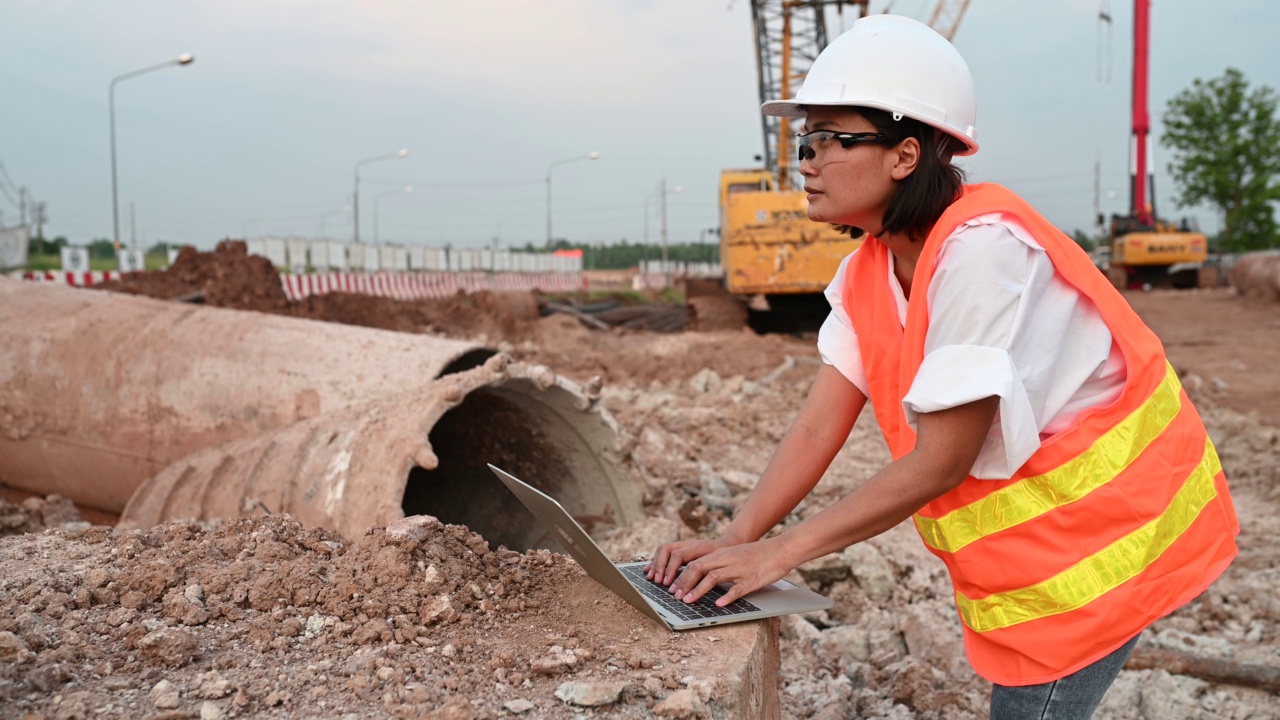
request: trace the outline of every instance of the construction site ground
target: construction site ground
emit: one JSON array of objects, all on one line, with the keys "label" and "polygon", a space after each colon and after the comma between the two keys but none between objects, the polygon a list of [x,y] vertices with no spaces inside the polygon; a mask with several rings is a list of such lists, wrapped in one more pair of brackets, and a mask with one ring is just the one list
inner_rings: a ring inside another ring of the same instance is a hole
[{"label": "construction site ground", "polygon": [[[351,538],[300,526],[288,516],[266,515],[210,525],[176,521],[147,531],[113,532],[109,517],[59,500],[6,491],[0,499],[0,718],[291,718],[708,717],[716,714],[718,646],[735,642],[734,630],[667,633],[612,595],[597,593],[572,560],[540,550],[521,554],[491,547],[465,528],[420,521]],[[803,401],[819,362],[813,336],[760,335],[747,330],[658,332],[591,328],[569,313],[538,316],[533,299],[486,295],[404,302],[338,295],[294,304],[275,294],[279,277],[247,256],[189,257],[189,282],[158,275],[132,277],[120,289],[172,298],[198,292],[211,304],[479,340],[578,380],[604,378],[603,402],[621,423],[636,481],[644,485],[648,520],[611,533],[602,543],[614,557],[633,558],[670,539],[718,531],[743,500]],[[1276,667],[1280,669],[1280,482],[1280,303],[1247,300],[1218,290],[1132,292],[1125,296],[1167,344],[1169,357],[1208,424],[1231,485],[1241,522],[1240,557],[1208,592],[1150,629],[1095,717],[1105,720],[1280,717]],[[781,621],[780,697],[784,716],[798,718],[985,719],[989,687],[967,667],[945,570],[906,523],[853,549],[812,562],[791,576],[834,599],[833,609]],[[890,459],[870,413],[865,413],[824,480],[783,525],[793,525],[865,480]],[[214,270],[225,278],[258,278],[230,291],[204,277]]]}]

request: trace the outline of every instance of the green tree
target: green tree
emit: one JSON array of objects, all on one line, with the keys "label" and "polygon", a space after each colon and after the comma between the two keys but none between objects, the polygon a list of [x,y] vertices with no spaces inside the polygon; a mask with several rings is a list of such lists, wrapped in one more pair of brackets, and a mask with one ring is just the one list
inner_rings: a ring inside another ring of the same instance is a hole
[{"label": "green tree", "polygon": [[1089,234],[1082,230],[1077,228],[1073,232],[1071,236],[1079,246],[1087,252],[1093,251],[1097,247],[1097,243]]},{"label": "green tree", "polygon": [[1265,85],[1252,90],[1241,71],[1229,67],[1222,77],[1208,80],[1196,79],[1192,86],[1171,99],[1162,118],[1166,128],[1161,141],[1174,150],[1174,159],[1168,166],[1178,193],[1176,201],[1181,208],[1202,203],[1213,205],[1223,216],[1222,248],[1239,251],[1271,247],[1276,244],[1277,224],[1274,207],[1280,200],[1280,120],[1277,116],[1277,93]]},{"label": "green tree", "polygon": [[89,253],[91,259],[95,259],[110,260],[116,258],[116,251],[114,243],[110,240],[102,238],[93,240],[87,245]]}]

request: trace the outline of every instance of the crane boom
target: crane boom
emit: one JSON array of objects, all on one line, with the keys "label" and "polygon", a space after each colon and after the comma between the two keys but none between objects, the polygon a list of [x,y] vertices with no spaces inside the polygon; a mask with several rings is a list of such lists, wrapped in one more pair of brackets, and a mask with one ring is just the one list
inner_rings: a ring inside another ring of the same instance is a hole
[{"label": "crane boom", "polygon": [[[845,6],[855,6],[859,17],[867,16],[870,0],[752,0],[751,5],[757,60],[757,72],[759,96],[762,103],[775,98],[791,98],[813,63],[828,41],[825,10],[832,5],[842,14]],[[775,174],[779,190],[789,190],[793,185],[793,173],[791,143],[793,124],[789,118],[762,116],[764,143],[763,164]],[[953,38],[971,0],[938,0],[928,24],[949,40]]]},{"label": "crane boom", "polygon": [[[752,16],[756,43],[759,96],[762,103],[770,99],[791,97],[814,60],[827,43],[824,6],[848,4],[846,0],[752,0]],[[763,160],[765,167],[775,170],[779,188],[785,190],[791,188],[790,148],[792,125],[790,119],[762,115],[764,142]]]},{"label": "crane boom", "polygon": [[928,24],[935,30],[949,41],[953,39],[970,1],[971,0],[939,0]]}]

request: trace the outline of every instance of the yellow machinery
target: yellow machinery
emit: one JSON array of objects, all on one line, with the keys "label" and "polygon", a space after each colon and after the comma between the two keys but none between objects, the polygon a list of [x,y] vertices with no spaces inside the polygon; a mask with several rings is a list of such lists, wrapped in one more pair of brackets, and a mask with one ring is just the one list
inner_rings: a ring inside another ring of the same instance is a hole
[{"label": "yellow machinery", "polygon": [[[808,221],[806,194],[795,187],[795,126],[789,118],[762,116],[764,144],[763,168],[723,170],[720,180],[720,244],[725,290],[731,295],[753,298],[752,308],[772,311],[772,323],[757,317],[751,322],[758,329],[804,329],[807,320],[820,322],[828,308],[821,294],[834,275],[842,259],[862,243],[836,231],[833,226]],[[846,6],[856,7],[857,17],[866,16],[870,0],[752,0],[752,11],[756,40],[760,101],[792,97],[810,65],[827,43],[827,9],[843,13]],[[939,0],[928,24],[951,40],[970,0]]]},{"label": "yellow machinery", "polygon": [[772,173],[764,169],[722,170],[720,193],[721,261],[725,271],[725,287],[729,293],[741,295],[801,293],[821,293],[833,276],[842,259],[857,248],[862,242],[836,231],[832,225],[812,222],[807,216],[807,201],[803,190],[780,191],[776,187]]},{"label": "yellow machinery", "polygon": [[1203,233],[1190,231],[1185,225],[1179,226],[1155,220],[1146,224],[1129,215],[1114,215],[1111,220],[1111,250],[1109,260],[1108,276],[1118,289],[1160,287],[1193,288],[1199,284],[1199,270],[1207,259],[1209,242]]}]

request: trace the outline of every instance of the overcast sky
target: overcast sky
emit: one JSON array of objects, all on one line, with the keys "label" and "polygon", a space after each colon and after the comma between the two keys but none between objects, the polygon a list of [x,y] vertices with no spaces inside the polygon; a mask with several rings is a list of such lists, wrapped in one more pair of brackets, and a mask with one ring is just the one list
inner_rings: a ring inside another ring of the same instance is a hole
[{"label": "overcast sky", "polygon": [[[383,0],[226,0],[182,3],[160,0],[0,0],[0,160],[13,182],[47,205],[47,234],[81,242],[112,235],[108,86],[113,77],[192,52],[196,62],[125,80],[115,87],[122,239],[129,240],[133,207],[139,244],[172,241],[208,248],[223,236],[294,235],[352,238],[351,206],[356,161],[408,148],[409,157],[361,166],[361,239],[393,242],[477,246],[499,237],[503,245],[541,244],[546,235],[546,176],[550,164],[596,151],[601,159],[558,164],[552,172],[553,234],[577,242],[643,241],[660,239],[659,183],[683,189],[667,195],[670,242],[693,241],[718,224],[717,185],[721,168],[750,166],[762,150],[754,41],[748,0]],[[972,0],[954,41],[971,66],[978,90],[978,154],[963,161],[973,180],[1002,182],[1021,193],[1064,230],[1093,229],[1095,161],[1100,161],[1103,212],[1126,211],[1133,3],[1126,0]],[[1236,66],[1252,84],[1280,89],[1280,1],[1152,0],[1151,103],[1157,139],[1166,102],[1197,78],[1211,79]],[[1177,210],[1165,168],[1171,156],[1156,145],[1157,209],[1164,216],[1194,215],[1210,231],[1220,223],[1210,208]],[[898,0],[870,6],[927,21],[937,0]],[[16,223],[18,208],[0,192],[3,225]],[[833,36],[854,20],[851,9],[828,26]],[[1104,5],[1115,19],[1109,30],[1097,20]]]}]

